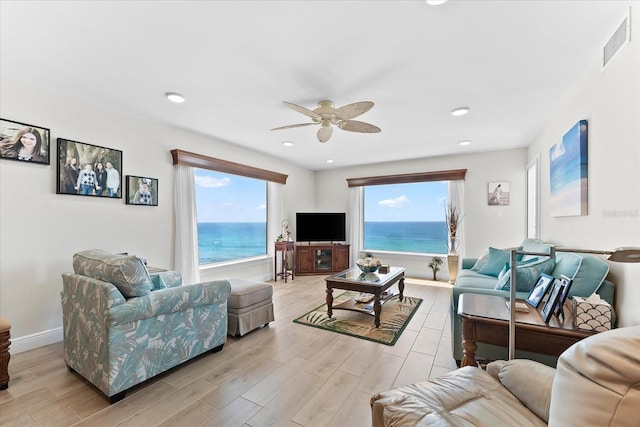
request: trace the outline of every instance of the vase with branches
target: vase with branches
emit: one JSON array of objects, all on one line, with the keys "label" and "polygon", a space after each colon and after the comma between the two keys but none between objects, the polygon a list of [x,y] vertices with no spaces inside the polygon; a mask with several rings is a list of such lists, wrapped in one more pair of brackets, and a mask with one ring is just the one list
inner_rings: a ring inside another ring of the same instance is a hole
[{"label": "vase with branches", "polygon": [[450,204],[445,204],[445,215],[447,227],[448,235],[448,247],[449,253],[453,254],[457,254],[457,251],[459,244],[457,240],[457,234],[460,222],[463,221],[459,211],[458,212],[458,208]]}]

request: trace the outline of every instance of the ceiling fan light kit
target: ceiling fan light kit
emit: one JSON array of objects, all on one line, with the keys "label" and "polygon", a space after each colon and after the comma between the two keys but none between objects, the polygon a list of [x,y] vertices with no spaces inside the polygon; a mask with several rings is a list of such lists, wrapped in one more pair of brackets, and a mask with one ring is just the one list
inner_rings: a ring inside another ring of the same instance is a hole
[{"label": "ceiling fan light kit", "polygon": [[317,135],[318,140],[323,143],[328,141],[332,135],[334,125],[338,127],[342,130],[361,133],[376,133],[381,132],[380,128],[374,125],[352,119],[361,115],[368,111],[374,106],[374,102],[366,101],[352,103],[336,109],[333,102],[325,100],[318,103],[318,107],[312,110],[306,108],[283,100],[283,104],[292,109],[311,118],[312,123],[303,123],[278,127],[270,130],[280,130],[300,127],[312,125],[320,125]]}]

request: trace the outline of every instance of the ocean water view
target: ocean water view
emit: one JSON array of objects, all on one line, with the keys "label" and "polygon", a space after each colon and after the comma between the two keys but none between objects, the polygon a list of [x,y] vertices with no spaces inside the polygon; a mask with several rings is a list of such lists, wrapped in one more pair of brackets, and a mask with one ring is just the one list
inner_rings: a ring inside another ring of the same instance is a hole
[{"label": "ocean water view", "polygon": [[[199,261],[201,265],[264,255],[267,253],[266,228],[266,223],[241,222],[239,223],[198,223],[198,249]],[[425,222],[364,222],[364,247],[369,250],[442,254],[447,254],[447,230],[445,222]]]},{"label": "ocean water view", "polygon": [[446,222],[442,221],[431,221],[417,222],[365,222],[364,227],[364,247],[368,250],[380,250],[402,252],[407,252],[441,254],[447,254],[447,229]]},{"label": "ocean water view", "polygon": [[252,222],[240,222],[236,223],[198,223],[198,255],[200,265],[220,262],[263,255],[267,254],[266,237],[266,223]]}]

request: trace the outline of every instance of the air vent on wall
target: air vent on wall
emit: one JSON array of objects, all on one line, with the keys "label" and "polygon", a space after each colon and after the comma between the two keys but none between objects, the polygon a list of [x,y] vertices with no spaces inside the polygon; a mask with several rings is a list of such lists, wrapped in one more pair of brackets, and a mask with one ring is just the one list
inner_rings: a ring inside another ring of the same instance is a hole
[{"label": "air vent on wall", "polygon": [[630,39],[630,15],[629,13],[603,48],[603,68],[607,66],[607,65]]}]

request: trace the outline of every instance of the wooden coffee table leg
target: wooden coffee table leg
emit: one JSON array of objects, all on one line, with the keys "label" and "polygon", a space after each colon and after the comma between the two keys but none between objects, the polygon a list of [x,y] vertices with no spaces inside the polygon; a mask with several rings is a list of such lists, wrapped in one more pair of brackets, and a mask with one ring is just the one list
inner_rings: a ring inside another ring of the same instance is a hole
[{"label": "wooden coffee table leg", "polygon": [[332,307],[333,301],[332,288],[328,287],[326,290],[327,296],[326,295],[327,313],[329,318],[333,317],[332,316]]},{"label": "wooden coffee table leg", "polygon": [[377,329],[380,325],[381,301],[380,303],[380,293],[375,293],[374,296],[374,320],[375,326]]},{"label": "wooden coffee table leg", "polygon": [[402,303],[403,299],[404,285],[404,276],[400,278],[400,279],[398,287],[399,289],[399,299]]}]

